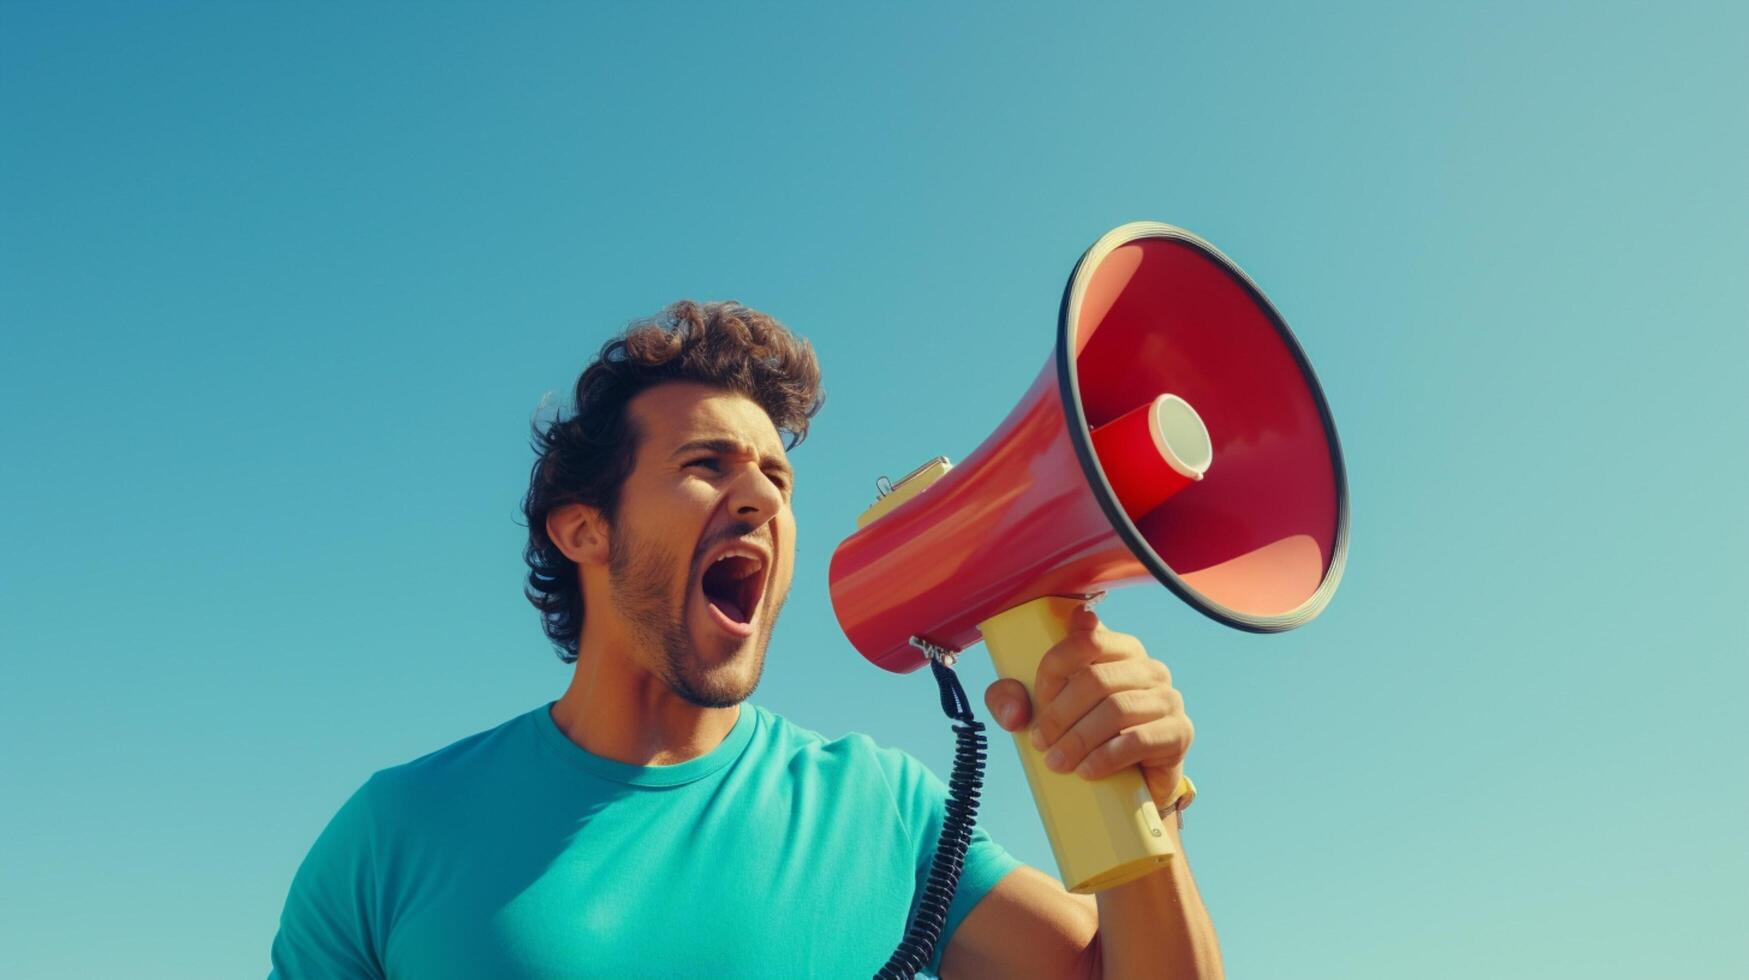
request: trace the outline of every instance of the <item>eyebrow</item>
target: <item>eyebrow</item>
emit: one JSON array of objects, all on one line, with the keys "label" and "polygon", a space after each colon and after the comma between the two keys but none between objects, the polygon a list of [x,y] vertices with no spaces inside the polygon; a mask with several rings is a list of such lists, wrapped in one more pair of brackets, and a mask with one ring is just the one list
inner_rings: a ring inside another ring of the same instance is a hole
[{"label": "eyebrow", "polygon": [[[700,452],[708,452],[720,455],[743,456],[753,456],[758,455],[753,448],[736,440],[724,438],[691,440],[676,449],[669,458],[673,459],[689,453]],[[793,469],[783,458],[772,455],[759,456],[760,467],[776,469],[793,478]]]}]

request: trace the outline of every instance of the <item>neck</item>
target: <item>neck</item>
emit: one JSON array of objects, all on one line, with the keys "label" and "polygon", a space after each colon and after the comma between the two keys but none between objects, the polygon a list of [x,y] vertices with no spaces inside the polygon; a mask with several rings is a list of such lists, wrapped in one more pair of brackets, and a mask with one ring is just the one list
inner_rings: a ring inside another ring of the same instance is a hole
[{"label": "neck", "polygon": [[649,766],[673,765],[704,755],[719,746],[739,718],[740,705],[723,708],[701,708],[676,696],[661,678],[638,665],[625,636],[591,638],[586,624],[573,677],[566,692],[553,705],[550,712],[558,728],[580,747],[597,756],[632,765]]}]

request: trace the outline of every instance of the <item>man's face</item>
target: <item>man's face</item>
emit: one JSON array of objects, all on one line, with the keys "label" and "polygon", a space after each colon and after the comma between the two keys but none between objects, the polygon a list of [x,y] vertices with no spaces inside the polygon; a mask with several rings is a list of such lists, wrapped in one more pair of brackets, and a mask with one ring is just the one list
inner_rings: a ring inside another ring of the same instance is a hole
[{"label": "man's face", "polygon": [[644,663],[686,701],[702,707],[728,707],[747,698],[758,683],[770,635],[792,580],[795,526],[789,502],[793,479],[779,434],[762,408],[746,397],[699,384],[674,382],[647,389],[628,403],[628,417],[639,440],[633,469],[621,490],[617,512],[609,528],[611,601],[655,663]]}]

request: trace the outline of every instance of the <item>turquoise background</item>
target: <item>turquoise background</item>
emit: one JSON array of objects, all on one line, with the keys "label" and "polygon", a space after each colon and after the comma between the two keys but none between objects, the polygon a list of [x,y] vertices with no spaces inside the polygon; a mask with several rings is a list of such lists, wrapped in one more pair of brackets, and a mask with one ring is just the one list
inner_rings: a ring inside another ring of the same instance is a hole
[{"label": "turquoise background", "polygon": [[[1320,374],[1344,442],[1354,511],[1350,567],[1328,612],[1293,634],[1257,637],[1217,626],[1153,587],[1114,595],[1101,612],[1171,666],[1199,733],[1188,764],[1203,791],[1185,833],[1234,978],[1731,977],[1749,974],[1744,572],[1749,284],[1749,17],[1741,4],[943,5],[0,4],[0,392],[0,974],[19,977],[260,976],[291,873],[323,823],[366,776],[556,698],[569,680],[520,594],[528,422],[613,330],[677,297],[736,298],[774,313],[818,346],[830,394],[798,466],[799,575],[756,700],[828,735],[861,730],[945,770],[951,739],[927,674],[879,674],[843,641],[826,599],[826,562],[883,475],[974,448],[1044,364],[1062,284],[1079,253],[1109,226],[1144,217],[1191,227],[1234,257],[1284,311]],[[984,824],[1024,861],[1055,870],[1012,749],[996,746]],[[972,654],[964,676],[980,694],[990,665]]]}]

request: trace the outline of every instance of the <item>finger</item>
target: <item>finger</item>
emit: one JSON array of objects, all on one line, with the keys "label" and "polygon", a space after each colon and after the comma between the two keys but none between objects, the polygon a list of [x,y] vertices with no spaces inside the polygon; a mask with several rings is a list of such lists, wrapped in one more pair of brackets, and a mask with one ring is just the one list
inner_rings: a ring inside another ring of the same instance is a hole
[{"label": "finger", "polygon": [[1069,632],[1092,632],[1100,629],[1102,624],[1097,614],[1090,605],[1085,605],[1075,608],[1071,613],[1067,622]]},{"label": "finger", "polygon": [[1036,672],[1033,690],[1037,705],[1046,705],[1056,698],[1070,677],[1092,664],[1136,657],[1145,657],[1145,652],[1137,638],[1100,629],[1079,629],[1071,631],[1045,653]]},{"label": "finger", "polygon": [[1145,765],[1156,768],[1168,768],[1182,765],[1195,732],[1187,717],[1178,715],[1162,718],[1124,730],[1089,753],[1074,770],[1086,779],[1103,778],[1134,766]]},{"label": "finger", "polygon": [[1155,724],[1176,713],[1176,705],[1165,690],[1145,689],[1118,692],[1104,699],[1089,711],[1048,748],[1045,759],[1047,767],[1057,772],[1067,772],[1075,768],[1097,749],[1129,730]]},{"label": "finger", "polygon": [[1170,679],[1163,665],[1149,658],[1130,659],[1094,664],[1075,674],[1050,702],[1041,701],[1033,727],[1033,744],[1040,749],[1049,746],[1106,697],[1119,691],[1144,689],[1154,687],[1169,687]]},{"label": "finger", "polygon": [[1013,679],[1000,679],[986,688],[985,701],[991,714],[1005,730],[1014,731],[1023,728],[1031,722],[1032,714],[1030,703],[1025,687],[1020,681]]}]

